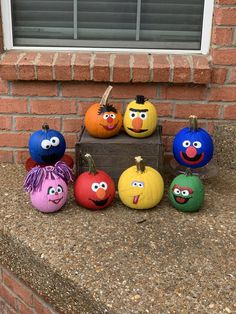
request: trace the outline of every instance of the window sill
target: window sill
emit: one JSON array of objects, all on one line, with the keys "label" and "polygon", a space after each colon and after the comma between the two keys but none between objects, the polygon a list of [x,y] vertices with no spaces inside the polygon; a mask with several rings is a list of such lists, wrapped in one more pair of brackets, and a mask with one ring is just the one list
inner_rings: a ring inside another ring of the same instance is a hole
[{"label": "window sill", "polygon": [[40,52],[34,51],[30,52],[18,51],[15,50],[6,52],[2,55],[0,63],[0,77],[4,80],[15,80],[70,81],[84,81],[107,82],[121,83],[136,82],[158,82],[208,84],[211,80],[211,68],[208,56],[199,55],[175,55],[153,54],[95,53],[71,52]]}]

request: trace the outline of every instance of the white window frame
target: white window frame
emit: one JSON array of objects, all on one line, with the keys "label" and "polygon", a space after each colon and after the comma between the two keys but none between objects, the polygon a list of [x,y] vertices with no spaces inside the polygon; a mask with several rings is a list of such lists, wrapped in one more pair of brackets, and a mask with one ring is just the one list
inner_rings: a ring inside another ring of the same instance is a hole
[{"label": "white window frame", "polygon": [[214,4],[214,0],[205,0],[204,3],[203,21],[201,43],[201,48],[198,50],[178,50],[156,49],[149,49],[117,48],[99,48],[67,47],[45,47],[13,46],[12,18],[11,11],[11,7],[10,0],[1,0],[2,21],[3,31],[4,50],[29,50],[48,51],[52,50],[61,51],[95,51],[118,52],[135,52],[173,54],[208,54],[210,47],[213,16]]}]

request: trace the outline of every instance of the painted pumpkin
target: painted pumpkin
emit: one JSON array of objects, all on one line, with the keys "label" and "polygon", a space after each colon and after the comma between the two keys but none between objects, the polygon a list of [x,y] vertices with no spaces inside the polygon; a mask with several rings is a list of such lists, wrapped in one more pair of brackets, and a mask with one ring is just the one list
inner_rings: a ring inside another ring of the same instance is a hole
[{"label": "painted pumpkin", "polygon": [[135,100],[128,104],[124,116],[124,120],[123,122],[124,128],[127,134],[133,137],[142,138],[150,136],[156,130],[157,122],[157,114],[156,109],[152,103],[148,101],[141,95],[137,95]]},{"label": "painted pumpkin", "polygon": [[24,184],[24,190],[30,194],[30,199],[33,206],[35,208],[41,212],[47,213],[51,213],[60,210],[67,200],[68,196],[68,183],[73,180],[72,175],[71,169],[63,162],[58,161],[54,166],[49,166],[43,167],[37,166],[31,169],[28,173],[25,179]]},{"label": "painted pumpkin", "polygon": [[168,195],[171,204],[175,208],[183,212],[195,212],[199,210],[202,206],[204,199],[204,187],[201,180],[198,176],[194,175],[189,171],[186,171],[185,174],[181,174],[176,177],[172,182],[170,186]]},{"label": "painted pumpkin", "polygon": [[94,210],[98,210],[103,209],[109,206],[112,202],[115,196],[115,186],[114,182],[110,176],[104,171],[96,169],[94,162],[90,154],[86,154],[85,157],[88,162],[89,167],[89,171],[87,171],[79,175],[76,180],[74,186],[74,194],[76,202],[80,205],[88,209]]},{"label": "painted pumpkin", "polygon": [[127,206],[131,208],[138,209],[147,209],[151,208],[155,206],[159,203],[163,196],[164,190],[164,184],[163,179],[159,172],[153,168],[145,165],[141,157],[135,157],[136,165],[129,168],[124,171],[121,175],[118,182],[118,190],[119,196],[122,202]]},{"label": "painted pumpkin", "polygon": [[109,138],[116,135],[119,131],[122,125],[122,115],[114,106],[107,103],[108,99],[112,86],[109,86],[105,92],[102,98],[100,103],[96,103],[90,106],[85,115],[84,123],[87,130],[91,136],[99,138]]},{"label": "painted pumpkin", "polygon": [[49,128],[48,124],[45,123],[42,127],[42,130],[38,130],[31,135],[29,139],[29,151],[32,158],[36,163],[41,164],[53,164],[60,160],[63,156],[66,148],[65,140],[62,134],[58,131]]},{"label": "painted pumpkin", "polygon": [[197,116],[190,116],[190,126],[182,129],[176,135],[173,142],[173,151],[174,157],[179,164],[192,168],[197,168],[205,166],[213,157],[213,152],[214,148],[212,139],[208,132],[201,128],[198,128],[197,123]]}]

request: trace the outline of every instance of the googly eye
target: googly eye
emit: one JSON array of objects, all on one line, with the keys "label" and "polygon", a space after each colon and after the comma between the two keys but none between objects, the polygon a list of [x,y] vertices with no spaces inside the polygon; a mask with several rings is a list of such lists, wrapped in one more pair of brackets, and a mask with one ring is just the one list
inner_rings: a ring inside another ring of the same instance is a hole
[{"label": "googly eye", "polygon": [[48,140],[43,140],[41,143],[41,147],[44,149],[49,149],[51,146],[52,145],[50,141]]},{"label": "googly eye", "polygon": [[181,192],[178,188],[176,188],[173,190],[174,194],[175,194],[179,195]]},{"label": "googly eye", "polygon": [[113,113],[112,114],[111,112],[110,117],[114,119],[116,118],[116,115]]},{"label": "googly eye", "polygon": [[185,140],[186,141],[183,141],[182,145],[184,145],[182,146],[186,148],[189,147],[191,143],[190,142],[189,140]]},{"label": "googly eye", "polygon": [[130,111],[129,116],[132,120],[133,119],[137,117],[138,116],[137,112],[134,112]]},{"label": "googly eye", "polygon": [[91,189],[95,192],[99,189],[100,185],[99,183],[95,182],[91,185]]},{"label": "googly eye", "polygon": [[194,143],[193,141],[193,146],[196,148],[201,148],[202,146],[201,142],[197,141],[195,141]]},{"label": "googly eye", "polygon": [[182,195],[186,197],[187,196],[189,195],[189,191],[187,190],[183,190],[182,193]]},{"label": "googly eye", "polygon": [[56,191],[55,188],[51,187],[49,187],[48,190],[48,195],[54,195]]},{"label": "googly eye", "polygon": [[109,118],[109,114],[105,113],[103,116],[103,119],[107,120]]},{"label": "googly eye", "polygon": [[101,188],[104,188],[102,189],[106,190],[108,186],[106,182],[100,182],[100,184],[99,184]]},{"label": "googly eye", "polygon": [[52,137],[50,140],[51,145],[54,146],[54,147],[59,145],[60,143],[60,141],[58,137]]},{"label": "googly eye", "polygon": [[144,120],[147,118],[147,113],[146,112],[142,112],[141,114],[140,112],[140,117],[143,121]]},{"label": "googly eye", "polygon": [[63,189],[61,185],[58,185],[57,187],[57,191],[58,193],[62,193],[63,191]]}]

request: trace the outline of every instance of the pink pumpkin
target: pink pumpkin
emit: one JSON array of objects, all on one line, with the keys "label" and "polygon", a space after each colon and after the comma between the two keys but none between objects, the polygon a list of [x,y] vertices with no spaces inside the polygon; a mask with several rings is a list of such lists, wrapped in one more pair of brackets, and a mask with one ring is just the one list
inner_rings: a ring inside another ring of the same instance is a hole
[{"label": "pink pumpkin", "polygon": [[38,166],[33,168],[27,175],[24,184],[24,190],[30,193],[30,197],[33,207],[34,207],[41,212],[48,213],[56,212],[61,209],[66,202],[68,198],[68,186],[69,181],[72,181],[72,174],[71,170],[65,163],[61,162],[57,162],[54,166],[50,166],[42,167]]}]

